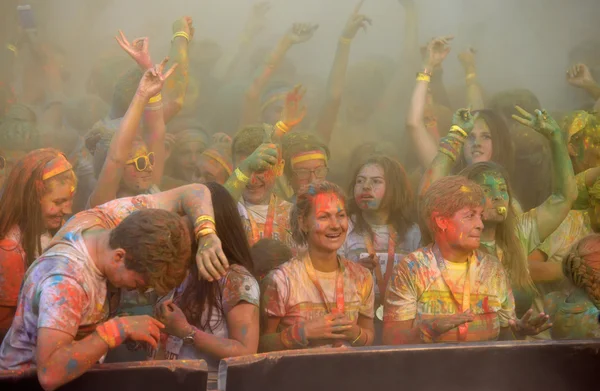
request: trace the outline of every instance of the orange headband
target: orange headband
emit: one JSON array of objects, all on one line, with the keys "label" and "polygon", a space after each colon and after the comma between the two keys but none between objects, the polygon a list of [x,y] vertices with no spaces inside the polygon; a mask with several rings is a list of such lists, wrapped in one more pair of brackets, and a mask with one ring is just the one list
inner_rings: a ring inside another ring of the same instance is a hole
[{"label": "orange headband", "polygon": [[62,154],[60,154],[45,165],[42,176],[42,180],[46,180],[56,176],[72,169],[72,165],[68,161],[66,157]]},{"label": "orange headband", "polygon": [[202,152],[202,154],[208,157],[213,159],[222,165],[225,169],[228,175],[231,175],[233,171],[232,165],[227,163],[227,162],[222,156],[219,152],[213,149],[208,149]]},{"label": "orange headband", "polygon": [[298,163],[310,160],[323,160],[327,163],[327,156],[320,150],[312,150],[314,151],[309,151],[300,153],[295,155],[291,158],[291,162],[292,166]]}]

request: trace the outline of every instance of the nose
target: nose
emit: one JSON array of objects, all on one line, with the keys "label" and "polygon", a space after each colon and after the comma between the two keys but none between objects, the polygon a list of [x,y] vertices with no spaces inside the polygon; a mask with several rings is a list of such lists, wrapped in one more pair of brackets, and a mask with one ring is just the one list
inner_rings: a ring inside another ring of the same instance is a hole
[{"label": "nose", "polygon": [[363,189],[371,190],[370,189],[372,188],[372,182],[370,180],[366,180],[363,184]]},{"label": "nose", "polygon": [[482,220],[481,215],[477,215],[475,220],[475,224],[474,228],[479,230],[482,231],[484,227],[483,221]]},{"label": "nose", "polygon": [[259,180],[257,175],[254,173],[253,173],[250,178],[250,184],[253,185],[257,185],[259,184]]},{"label": "nose", "polygon": [[67,202],[66,201],[63,207],[61,209],[61,213],[64,215],[70,215],[72,214],[72,210],[73,200],[71,200]]}]

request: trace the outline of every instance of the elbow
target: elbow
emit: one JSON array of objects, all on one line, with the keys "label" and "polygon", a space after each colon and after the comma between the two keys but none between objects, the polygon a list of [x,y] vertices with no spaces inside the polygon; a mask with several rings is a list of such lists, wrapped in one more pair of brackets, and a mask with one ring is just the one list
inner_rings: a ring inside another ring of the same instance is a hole
[{"label": "elbow", "polygon": [[571,205],[577,200],[578,196],[578,191],[576,183],[573,176],[573,179],[570,184],[567,188],[567,193],[566,191],[567,200],[570,204]]},{"label": "elbow", "polygon": [[42,388],[46,391],[51,391],[55,390],[64,384],[64,380],[56,375],[56,369],[51,368],[45,367],[38,367],[37,372],[38,380]]}]

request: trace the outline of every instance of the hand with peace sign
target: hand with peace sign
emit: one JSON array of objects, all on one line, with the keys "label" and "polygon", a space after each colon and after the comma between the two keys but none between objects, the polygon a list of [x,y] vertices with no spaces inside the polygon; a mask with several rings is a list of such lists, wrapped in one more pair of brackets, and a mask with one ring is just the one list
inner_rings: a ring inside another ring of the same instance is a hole
[{"label": "hand with peace sign", "polygon": [[521,114],[521,117],[517,115],[512,115],[512,118],[523,125],[533,129],[544,136],[548,139],[557,136],[562,137],[562,132],[558,123],[551,117],[548,114],[545,110],[535,110],[534,114],[531,114],[519,106],[515,106],[516,110]]},{"label": "hand with peace sign", "polygon": [[128,40],[122,31],[123,30],[119,30],[119,35],[114,37],[119,45],[131,58],[135,60],[140,67],[145,70],[150,69],[153,65],[149,51],[148,41],[148,37],[137,38],[131,44]]},{"label": "hand with peace sign", "polygon": [[478,113],[474,115],[472,114],[470,109],[460,109],[454,113],[452,124],[458,126],[468,134],[471,132],[474,127],[476,121],[478,117]]},{"label": "hand with peace sign", "polygon": [[360,9],[362,6],[365,0],[361,0],[354,9],[353,13],[350,16],[345,26],[342,36],[343,39],[352,40],[356,35],[358,31],[362,28],[366,32],[368,26],[372,25],[372,20],[366,16],[359,13]]},{"label": "hand with peace sign", "polygon": [[161,91],[165,81],[174,71],[178,64],[174,64],[169,70],[164,73],[163,74],[165,66],[169,59],[166,57],[161,63],[147,70],[142,77],[138,86],[137,94],[148,99],[156,95]]}]

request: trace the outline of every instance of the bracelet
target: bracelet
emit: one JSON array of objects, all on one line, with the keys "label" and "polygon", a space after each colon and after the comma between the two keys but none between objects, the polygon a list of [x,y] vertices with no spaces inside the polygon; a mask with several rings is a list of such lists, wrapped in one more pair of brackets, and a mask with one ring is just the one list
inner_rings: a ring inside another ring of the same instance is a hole
[{"label": "bracelet", "polygon": [[112,349],[122,344],[126,338],[126,334],[124,328],[124,326],[119,318],[114,318],[96,327],[95,331],[102,340]]},{"label": "bracelet", "polygon": [[351,342],[351,344],[353,347],[358,340],[359,342],[359,340],[362,335],[362,329],[359,325],[359,333],[355,340]]},{"label": "bracelet", "polygon": [[216,233],[215,229],[211,228],[206,228],[199,231],[198,230],[197,238],[199,238],[212,234],[216,234]]},{"label": "bracelet", "polygon": [[200,215],[195,221],[194,226],[199,226],[201,222],[206,221],[208,221],[215,225],[216,225],[215,219],[212,216],[208,215]]},{"label": "bracelet", "polygon": [[250,180],[250,178],[243,173],[239,168],[236,168],[234,172],[235,175],[238,180],[244,183],[248,183]]},{"label": "bracelet", "polygon": [[280,338],[282,343],[287,349],[304,348],[308,346],[308,341],[305,334],[303,325],[299,323],[295,323],[295,324],[287,328],[280,333]]},{"label": "bracelet", "polygon": [[471,73],[467,74],[465,78],[466,78],[467,82],[468,81],[472,79],[475,79],[477,75],[474,73]]},{"label": "bracelet", "polygon": [[278,121],[275,126],[275,127],[283,132],[283,133],[287,133],[290,129],[283,121]]},{"label": "bracelet", "polygon": [[340,38],[340,43],[347,45],[351,44],[352,40],[352,39],[347,38],[343,37]]},{"label": "bracelet", "polygon": [[431,75],[422,72],[418,72],[420,73],[417,73],[417,77],[416,80],[419,81],[424,81],[429,83],[431,80]]},{"label": "bracelet", "polygon": [[175,33],[174,34],[172,38],[172,42],[175,38],[179,37],[182,37],[186,39],[189,44],[190,40],[190,36],[187,32],[183,31],[179,31]]},{"label": "bracelet", "polygon": [[450,130],[452,133],[452,131],[457,132],[464,136],[464,137],[468,137],[468,134],[462,128],[457,125],[453,125]]},{"label": "bracelet", "polygon": [[161,93],[159,93],[149,99],[148,102],[148,104],[151,104],[160,102],[162,100],[162,96]]},{"label": "bracelet", "polygon": [[6,47],[8,50],[12,51],[15,55],[16,56],[18,52],[17,47],[15,45],[11,44],[7,44]]}]

